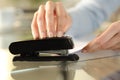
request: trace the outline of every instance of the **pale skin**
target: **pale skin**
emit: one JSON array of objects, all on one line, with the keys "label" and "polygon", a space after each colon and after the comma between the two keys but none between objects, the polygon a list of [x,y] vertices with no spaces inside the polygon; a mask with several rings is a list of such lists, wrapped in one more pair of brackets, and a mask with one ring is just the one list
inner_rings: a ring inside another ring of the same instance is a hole
[{"label": "pale skin", "polygon": [[[32,34],[34,39],[42,39],[48,37],[62,37],[64,34],[70,27],[72,23],[72,22],[71,18],[67,12],[64,8],[61,2],[55,2],[49,1],[44,5],[40,5],[39,10],[35,12],[32,22],[31,26]],[[113,23],[101,34],[101,35],[97,37],[86,46],[82,49],[82,52],[86,53],[87,52],[91,52],[89,53],[101,50],[109,50],[107,49],[114,50],[120,50],[120,21],[118,21]]]},{"label": "pale skin", "polygon": [[120,50],[120,21],[118,21],[113,23],[105,30],[105,31],[93,40],[85,47],[81,50],[85,53],[87,52],[91,53],[89,52],[94,52],[102,50]]},{"label": "pale skin", "polygon": [[70,17],[64,8],[61,2],[55,2],[55,3],[51,1],[49,1],[44,5],[40,5],[39,9],[38,10],[34,15],[33,20],[31,25],[32,31],[32,32],[34,39],[40,39],[48,37],[59,37],[63,36],[63,34],[67,31],[71,24],[71,22],[72,22]]}]

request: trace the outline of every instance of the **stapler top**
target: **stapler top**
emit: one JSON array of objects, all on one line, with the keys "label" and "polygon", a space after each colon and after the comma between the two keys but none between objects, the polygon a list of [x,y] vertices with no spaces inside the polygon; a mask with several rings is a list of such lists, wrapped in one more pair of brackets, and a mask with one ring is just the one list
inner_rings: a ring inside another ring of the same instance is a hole
[{"label": "stapler top", "polygon": [[[13,60],[14,61],[75,61],[79,59],[79,58],[75,53],[74,55],[72,54],[70,55],[66,53],[68,53],[68,49],[73,49],[74,45],[71,37],[67,36],[63,36],[65,37],[58,37],[48,38],[37,40],[28,40],[24,41],[12,42],[9,47],[9,51],[13,54],[15,55],[20,54],[20,56],[16,56]],[[46,52],[48,53],[53,52],[51,53],[55,52],[57,54],[58,51],[59,56],[39,56],[40,53],[44,53],[42,52]],[[63,54],[64,52],[64,56]],[[59,53],[60,52],[62,53]]]}]

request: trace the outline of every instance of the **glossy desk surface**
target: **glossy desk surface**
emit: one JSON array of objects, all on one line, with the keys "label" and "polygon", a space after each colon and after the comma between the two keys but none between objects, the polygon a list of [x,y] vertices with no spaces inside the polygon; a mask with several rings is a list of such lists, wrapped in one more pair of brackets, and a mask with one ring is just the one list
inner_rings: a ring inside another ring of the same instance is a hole
[{"label": "glossy desk surface", "polygon": [[[120,70],[120,57],[119,55],[106,57],[102,58],[99,58],[87,60],[83,60],[76,62],[12,62],[13,55],[11,55],[8,51],[4,50],[0,50],[2,55],[1,57],[0,55],[0,61],[1,65],[0,68],[1,72],[0,74],[1,80],[104,80],[106,79],[102,79],[109,75],[114,73],[119,70]],[[109,80],[111,80],[110,78]]]}]

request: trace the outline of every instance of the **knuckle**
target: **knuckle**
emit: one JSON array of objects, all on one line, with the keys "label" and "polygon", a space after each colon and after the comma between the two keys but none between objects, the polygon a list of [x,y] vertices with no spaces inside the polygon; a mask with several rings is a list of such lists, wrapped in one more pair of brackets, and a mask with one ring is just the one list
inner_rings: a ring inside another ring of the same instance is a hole
[{"label": "knuckle", "polygon": [[52,5],[54,3],[51,1],[47,1],[46,5]]},{"label": "knuckle", "polygon": [[56,2],[57,5],[62,5],[62,2]]},{"label": "knuckle", "polygon": [[113,23],[112,22],[111,27],[118,28],[120,29],[120,21],[118,21]]},{"label": "knuckle", "polygon": [[46,11],[49,12],[53,12],[55,6],[53,2],[52,1],[48,1],[45,6]]},{"label": "knuckle", "polygon": [[39,8],[40,9],[44,8],[44,5],[40,5]]},{"label": "knuckle", "polygon": [[112,23],[110,27],[114,30],[115,29],[119,34],[120,30],[120,21],[119,21]]}]

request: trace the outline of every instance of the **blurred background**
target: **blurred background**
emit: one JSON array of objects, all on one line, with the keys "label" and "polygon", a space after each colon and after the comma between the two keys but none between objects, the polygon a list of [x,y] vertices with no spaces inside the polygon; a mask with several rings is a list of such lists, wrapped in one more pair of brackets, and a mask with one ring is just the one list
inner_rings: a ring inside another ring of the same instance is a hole
[{"label": "blurred background", "polygon": [[[40,4],[44,4],[47,0],[0,0],[0,48],[7,49],[10,43],[14,41],[24,40],[28,39],[32,39],[31,28],[32,27],[30,27],[34,12],[37,10]],[[120,9],[113,14],[109,21],[106,22],[101,25],[102,27],[96,32],[99,33],[97,32],[102,32],[108,25],[109,24],[112,22],[116,21],[116,20],[120,19],[120,14],[119,16],[120,10]],[[55,1],[62,1],[66,9],[68,9],[72,7],[79,1],[81,0],[52,0]]]}]

